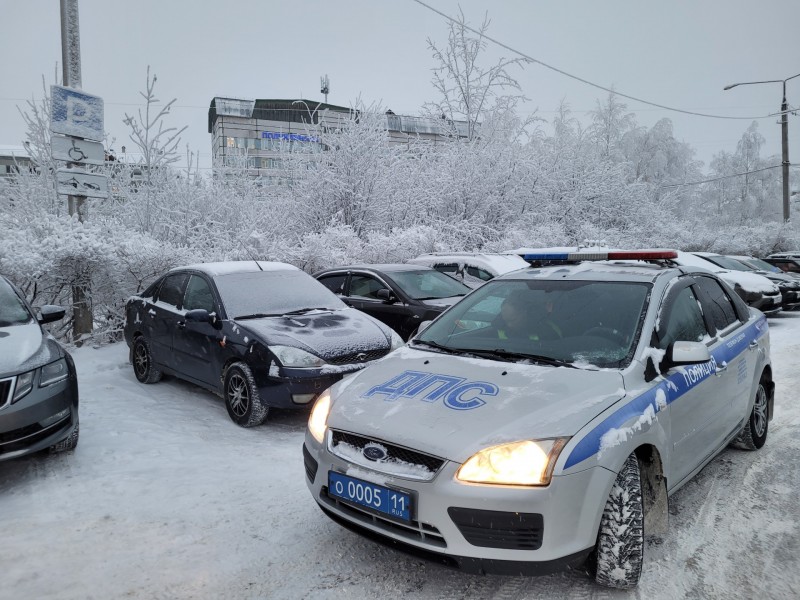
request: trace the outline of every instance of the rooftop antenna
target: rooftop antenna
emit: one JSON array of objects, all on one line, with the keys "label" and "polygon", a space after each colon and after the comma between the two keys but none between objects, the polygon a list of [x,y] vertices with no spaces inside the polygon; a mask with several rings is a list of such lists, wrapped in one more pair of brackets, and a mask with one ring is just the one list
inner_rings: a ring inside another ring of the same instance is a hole
[{"label": "rooftop antenna", "polygon": [[320,88],[321,93],[325,95],[325,104],[329,103],[328,102],[329,86],[329,78],[327,74],[320,78],[320,84],[321,90]]}]

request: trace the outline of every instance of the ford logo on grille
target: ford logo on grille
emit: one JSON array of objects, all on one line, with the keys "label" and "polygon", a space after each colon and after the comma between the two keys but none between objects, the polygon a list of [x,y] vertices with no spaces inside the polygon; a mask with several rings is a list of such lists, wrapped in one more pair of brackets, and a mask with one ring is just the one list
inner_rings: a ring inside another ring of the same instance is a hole
[{"label": "ford logo on grille", "polygon": [[355,358],[360,362],[364,362],[366,360],[367,356],[367,354],[362,352],[363,353],[358,353]]},{"label": "ford logo on grille", "polygon": [[388,455],[387,449],[378,444],[373,443],[369,443],[361,450],[364,457],[371,461],[382,461],[386,459]]}]

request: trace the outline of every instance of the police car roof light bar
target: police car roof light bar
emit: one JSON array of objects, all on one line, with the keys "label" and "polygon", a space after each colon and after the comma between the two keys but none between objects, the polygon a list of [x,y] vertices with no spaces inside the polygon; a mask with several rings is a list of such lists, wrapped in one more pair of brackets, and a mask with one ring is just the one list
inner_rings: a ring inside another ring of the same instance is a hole
[{"label": "police car roof light bar", "polygon": [[655,250],[643,250],[592,252],[556,252],[526,253],[523,258],[529,261],[561,261],[565,262],[588,261],[619,260],[668,260],[677,258],[679,254],[674,250],[653,249]]}]

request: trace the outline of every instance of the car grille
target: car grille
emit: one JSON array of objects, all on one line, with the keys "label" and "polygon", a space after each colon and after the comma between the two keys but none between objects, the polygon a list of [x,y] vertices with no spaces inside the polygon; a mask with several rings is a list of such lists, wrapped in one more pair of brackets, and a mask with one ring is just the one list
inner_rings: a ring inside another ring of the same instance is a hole
[{"label": "car grille", "polygon": [[543,518],[541,514],[533,513],[519,513],[450,507],[447,512],[466,540],[472,545],[484,547],[519,550],[537,550],[542,546]]},{"label": "car grille", "polygon": [[13,379],[5,379],[0,381],[0,410],[4,407],[10,402],[13,383]]},{"label": "car grille", "polygon": [[381,348],[355,353],[351,353],[344,355],[325,359],[327,363],[338,366],[352,364],[362,363],[376,360],[385,356],[389,353],[389,348]]},{"label": "car grille", "polygon": [[[336,446],[341,443],[347,444],[358,450],[362,450],[368,443],[377,443],[384,447],[387,452],[386,462],[394,461],[423,467],[431,473],[431,478],[441,467],[445,460],[378,440],[336,430],[332,430],[331,434],[330,450],[336,454]],[[376,462],[369,465],[374,469],[380,471],[381,462]]]},{"label": "car grille", "polygon": [[69,423],[71,417],[68,415],[61,420],[46,427],[43,427],[37,423],[18,429],[6,432],[0,433],[0,455],[29,447],[48,437]]},{"label": "car grille", "polygon": [[380,529],[410,540],[424,543],[437,548],[447,548],[445,539],[437,528],[417,521],[403,522],[396,521],[371,512],[358,506],[349,504],[335,497],[329,495],[327,486],[322,486],[320,493],[320,501],[325,505],[347,515],[348,519],[364,525],[371,525]]},{"label": "car grille", "polygon": [[304,465],[306,474],[309,480],[313,483],[318,469],[318,462],[313,458],[304,443],[302,450],[303,451]]}]

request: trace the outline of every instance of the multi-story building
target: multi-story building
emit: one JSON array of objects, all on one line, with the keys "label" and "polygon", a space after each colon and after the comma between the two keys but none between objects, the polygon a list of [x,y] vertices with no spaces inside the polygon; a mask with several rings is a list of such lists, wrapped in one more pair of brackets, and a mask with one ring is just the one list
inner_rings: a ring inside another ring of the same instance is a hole
[{"label": "multi-story building", "polygon": [[8,176],[18,172],[20,168],[33,169],[33,164],[27,148],[20,146],[0,146],[0,177],[4,176]]},{"label": "multi-story building", "polygon": [[[342,127],[352,114],[351,108],[305,100],[266,99],[250,100],[216,97],[211,102],[209,110],[208,131],[212,136],[212,160],[215,168],[228,167],[246,169],[251,175],[278,182],[292,177],[284,163],[287,153],[313,155],[324,150],[316,133],[325,128],[334,130]],[[450,137],[454,131],[457,136],[466,136],[466,122],[453,123],[442,119],[397,115],[388,110],[385,115],[387,128],[387,142],[391,144],[408,143],[411,138],[435,142]]]}]

